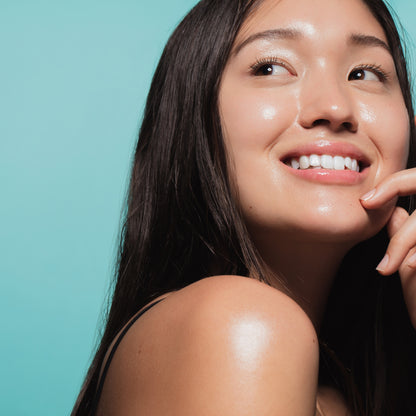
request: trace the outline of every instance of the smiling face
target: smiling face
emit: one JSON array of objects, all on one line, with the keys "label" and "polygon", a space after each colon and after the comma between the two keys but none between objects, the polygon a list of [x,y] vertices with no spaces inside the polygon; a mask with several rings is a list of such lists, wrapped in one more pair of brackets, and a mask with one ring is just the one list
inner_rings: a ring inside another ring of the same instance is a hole
[{"label": "smiling face", "polygon": [[265,0],[243,25],[238,35],[221,81],[219,106],[225,142],[231,163],[231,172],[245,219],[254,238],[263,238],[277,231],[282,238],[355,243],[376,233],[386,223],[394,203],[380,211],[366,212],[358,199],[391,173],[405,168],[408,155],[409,122],[394,64],[384,32],[365,4],[358,0]]}]

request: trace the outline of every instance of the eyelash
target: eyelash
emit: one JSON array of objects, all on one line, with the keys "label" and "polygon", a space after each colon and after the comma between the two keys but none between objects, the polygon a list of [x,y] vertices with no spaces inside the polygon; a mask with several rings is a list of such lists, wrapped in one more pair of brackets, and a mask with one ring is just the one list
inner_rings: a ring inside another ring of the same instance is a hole
[{"label": "eyelash", "polygon": [[[262,66],[269,65],[280,65],[289,71],[289,72],[294,73],[295,71],[285,62],[275,57],[266,57],[268,58],[257,59],[254,64],[250,66],[251,74],[255,75]],[[366,70],[370,70],[378,76],[381,82],[385,83],[389,78],[390,74],[382,69],[381,65],[371,64],[363,64],[355,67],[350,73],[350,75],[353,71]]]}]

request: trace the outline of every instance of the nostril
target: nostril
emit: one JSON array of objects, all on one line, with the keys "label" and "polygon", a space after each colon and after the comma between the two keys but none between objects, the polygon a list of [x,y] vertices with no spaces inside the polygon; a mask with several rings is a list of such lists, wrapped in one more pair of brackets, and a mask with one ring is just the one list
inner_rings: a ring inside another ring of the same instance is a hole
[{"label": "nostril", "polygon": [[325,126],[330,124],[330,121],[325,119],[318,119],[314,121],[313,120],[312,127],[321,126]]},{"label": "nostril", "polygon": [[345,130],[351,131],[354,131],[354,127],[352,123],[350,122],[344,122],[343,121],[342,126]]},{"label": "nostril", "polygon": [[324,126],[330,126],[332,125],[333,130],[339,131],[344,130],[352,132],[355,130],[354,125],[352,122],[347,121],[343,122],[336,126],[336,125],[329,120],[325,119],[318,119],[313,122],[311,127]]}]

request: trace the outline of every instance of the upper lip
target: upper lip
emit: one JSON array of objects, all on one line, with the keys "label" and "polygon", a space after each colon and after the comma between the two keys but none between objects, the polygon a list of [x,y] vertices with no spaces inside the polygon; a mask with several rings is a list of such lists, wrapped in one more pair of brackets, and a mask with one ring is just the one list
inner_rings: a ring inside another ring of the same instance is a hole
[{"label": "upper lip", "polygon": [[325,140],[320,140],[314,142],[302,144],[284,154],[280,159],[283,163],[289,161],[293,158],[298,158],[303,155],[307,155],[308,156],[313,154],[320,155],[324,155],[348,157],[352,159],[356,159],[362,169],[363,168],[369,166],[371,162],[370,158],[361,150],[355,145],[349,142],[345,142]]}]

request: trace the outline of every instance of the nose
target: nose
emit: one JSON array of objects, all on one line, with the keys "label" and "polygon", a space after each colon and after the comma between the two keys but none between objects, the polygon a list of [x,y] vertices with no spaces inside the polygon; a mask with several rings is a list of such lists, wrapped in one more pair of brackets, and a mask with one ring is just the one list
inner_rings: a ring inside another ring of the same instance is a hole
[{"label": "nose", "polygon": [[298,121],[301,126],[307,129],[319,126],[324,126],[332,131],[337,132],[344,131],[355,132],[358,127],[358,121],[354,109],[354,102],[348,85],[348,81],[339,80],[335,77],[331,78],[321,73],[321,76],[308,79],[303,86],[299,98],[299,104]]}]

